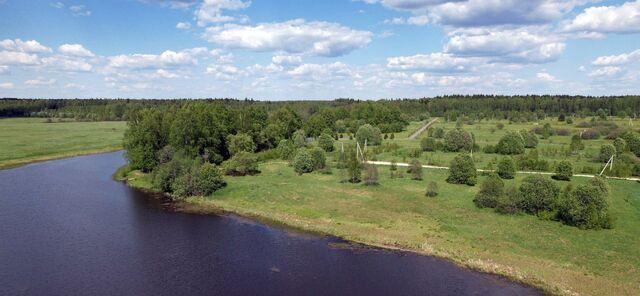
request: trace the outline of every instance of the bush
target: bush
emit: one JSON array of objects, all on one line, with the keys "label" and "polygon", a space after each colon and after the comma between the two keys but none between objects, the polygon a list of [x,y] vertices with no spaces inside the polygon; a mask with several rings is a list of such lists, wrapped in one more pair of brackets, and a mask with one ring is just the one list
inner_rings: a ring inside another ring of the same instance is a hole
[{"label": "bush", "polygon": [[227,185],[223,179],[221,171],[219,167],[214,164],[209,163],[205,163],[199,168],[196,180],[196,190],[197,195],[206,196]]},{"label": "bush", "polygon": [[614,140],[613,144],[615,148],[617,155],[619,155],[627,150],[627,145],[626,141],[622,138],[619,137]]},{"label": "bush", "polygon": [[435,139],[430,137],[425,137],[427,138],[422,138],[420,144],[422,151],[435,151],[436,149],[436,143]]},{"label": "bush", "polygon": [[608,192],[608,188],[606,182],[603,178],[596,177],[585,184],[578,185],[575,190],[567,189],[563,195],[560,204],[560,208],[558,212],[558,218],[566,224],[588,229],[612,228],[612,219],[608,212],[608,204],[607,200]]},{"label": "bush", "polygon": [[482,150],[483,150],[484,153],[491,154],[496,153],[496,147],[493,145],[487,144],[489,145],[484,146]]},{"label": "bush", "polygon": [[366,164],[365,167],[365,174],[364,181],[365,185],[370,186],[379,185],[378,174],[377,166],[373,164]]},{"label": "bush", "polygon": [[356,133],[356,140],[360,145],[364,145],[366,139],[367,145],[380,145],[382,141],[380,129],[369,124],[366,124],[359,127]]},{"label": "bush", "polygon": [[231,155],[234,155],[238,153],[243,151],[252,153],[256,151],[256,146],[251,136],[247,134],[243,133],[239,133],[235,135],[228,135],[228,148]]},{"label": "bush", "polygon": [[501,138],[496,147],[497,152],[501,154],[507,155],[520,154],[524,153],[525,149],[524,146],[524,141],[521,135],[515,132],[509,131],[506,135]]},{"label": "bush", "polygon": [[496,125],[496,128],[500,130],[502,130],[504,128],[504,124],[502,122],[498,122]]},{"label": "bush", "polygon": [[600,135],[599,134],[597,130],[593,129],[589,129],[581,133],[581,138],[585,140],[587,140],[598,139]]},{"label": "bush", "polygon": [[319,148],[314,148],[310,150],[311,155],[313,164],[313,170],[318,170],[323,169],[326,165],[326,158],[324,150],[323,150]]},{"label": "bush", "polygon": [[449,174],[448,178],[445,180],[449,183],[456,184],[466,184],[472,186],[476,184],[477,173],[474,162],[470,156],[465,154],[458,154],[452,161],[450,165]]},{"label": "bush", "polygon": [[575,135],[571,137],[570,150],[572,153],[575,153],[580,150],[584,150],[585,146],[582,142],[581,137],[577,135]]},{"label": "bush", "polygon": [[292,141],[294,145],[296,148],[300,148],[306,146],[306,135],[304,130],[300,129],[300,130],[295,131],[292,136]]},{"label": "bush", "polygon": [[511,186],[505,190],[505,193],[497,199],[495,208],[496,212],[503,214],[517,214],[521,212],[520,206],[522,203],[520,194],[518,190],[515,186]]},{"label": "bush", "polygon": [[516,173],[516,169],[515,162],[509,157],[503,157],[498,164],[497,169],[497,173],[500,178],[505,179],[512,179],[514,178]]},{"label": "bush", "polygon": [[527,148],[533,148],[537,147],[539,141],[537,137],[534,132],[523,130],[519,132],[521,133],[520,134],[523,139],[524,147]]},{"label": "bush", "polygon": [[257,156],[252,153],[244,151],[239,151],[230,159],[223,163],[224,171],[226,175],[237,176],[253,175],[259,173],[258,166]]},{"label": "bush", "polygon": [[438,139],[442,139],[444,137],[445,133],[444,129],[440,127],[439,127],[435,129],[434,134],[433,136]]},{"label": "bush", "polygon": [[539,175],[533,175],[525,178],[519,188],[519,190],[521,197],[521,204],[520,208],[524,211],[533,214],[537,214],[544,211],[547,212],[553,212],[557,207],[560,190],[556,184],[551,180]]},{"label": "bush", "polygon": [[621,137],[625,140],[627,144],[627,148],[637,156],[640,157],[640,136],[638,133],[632,132],[627,132],[621,135]]},{"label": "bush", "polygon": [[541,131],[541,134],[543,139],[547,139],[553,135],[554,135],[554,131],[550,124],[549,123],[545,123]]},{"label": "bush", "polygon": [[549,163],[545,160],[539,159],[539,155],[537,149],[533,149],[524,155],[520,155],[516,157],[516,161],[517,165],[520,170],[532,170],[547,171],[549,168]]},{"label": "bush", "polygon": [[604,163],[608,162],[611,157],[616,154],[616,150],[614,146],[610,144],[605,144],[601,146],[598,159],[599,161]]},{"label": "bush", "polygon": [[299,148],[296,152],[293,158],[292,164],[294,171],[300,175],[312,172],[314,168],[314,164],[313,159],[311,155],[308,150],[304,148]]},{"label": "bush", "polygon": [[419,160],[415,158],[411,159],[409,167],[407,172],[411,174],[413,180],[422,180],[422,166]]},{"label": "bush", "polygon": [[152,173],[152,187],[160,191],[170,193],[174,191],[174,183],[177,178],[181,175],[184,170],[188,170],[195,162],[181,157],[177,157],[169,161],[158,166]]},{"label": "bush", "polygon": [[327,152],[330,152],[334,150],[334,139],[330,134],[326,133],[322,133],[319,137],[318,140],[318,144],[320,148]]},{"label": "bush", "polygon": [[284,160],[291,160],[294,155],[296,150],[295,146],[291,140],[286,140],[282,139],[279,143],[276,149],[280,155],[280,158]]},{"label": "bush", "polygon": [[159,164],[163,164],[168,162],[172,160],[174,156],[175,152],[175,150],[172,146],[168,145],[166,146],[165,146],[157,152],[157,156],[158,162]]},{"label": "bush", "polygon": [[473,139],[470,133],[461,129],[456,128],[446,133],[444,140],[445,149],[450,152],[469,151],[473,148]]},{"label": "bush", "polygon": [[346,180],[351,183],[359,183],[361,180],[362,163],[361,162],[356,155],[356,151],[353,147],[349,147],[345,152],[346,156],[346,166],[348,175]]},{"label": "bush", "polygon": [[559,180],[569,181],[573,175],[573,167],[571,162],[564,160],[566,161],[561,161],[557,166],[555,172],[554,179]]},{"label": "bush", "polygon": [[479,192],[476,195],[473,201],[477,207],[482,208],[496,208],[498,201],[504,193],[504,182],[495,174],[491,174],[481,183]]},{"label": "bush", "polygon": [[426,193],[424,194],[428,197],[436,197],[438,194],[438,187],[436,182],[432,181],[430,181],[427,186]]}]

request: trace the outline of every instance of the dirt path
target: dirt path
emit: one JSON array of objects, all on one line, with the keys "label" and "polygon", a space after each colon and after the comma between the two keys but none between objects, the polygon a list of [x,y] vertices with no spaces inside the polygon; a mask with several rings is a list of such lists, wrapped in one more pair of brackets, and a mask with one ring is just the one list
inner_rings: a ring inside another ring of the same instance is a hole
[{"label": "dirt path", "polygon": [[[523,171],[522,171],[517,171],[517,173],[522,174],[528,174],[549,175],[554,175],[554,173],[548,172]],[[633,181],[640,181],[640,178],[628,177],[629,178],[618,177],[614,177],[606,176],[606,178],[611,179]],[[423,168],[430,169],[437,169],[448,170],[450,167],[427,165],[422,165]],[[367,161],[367,163],[378,165],[383,165],[390,166],[392,162],[382,161]],[[572,176],[579,177],[583,177],[592,178],[596,175],[586,174],[575,174]],[[407,163],[396,163],[397,166],[402,167],[407,167],[410,165]],[[492,170],[479,169],[476,171],[483,172],[491,172]]]},{"label": "dirt path", "polygon": [[434,118],[434,119],[430,121],[408,137],[409,140],[414,140],[422,133],[428,128],[435,122],[439,119],[438,118]]}]

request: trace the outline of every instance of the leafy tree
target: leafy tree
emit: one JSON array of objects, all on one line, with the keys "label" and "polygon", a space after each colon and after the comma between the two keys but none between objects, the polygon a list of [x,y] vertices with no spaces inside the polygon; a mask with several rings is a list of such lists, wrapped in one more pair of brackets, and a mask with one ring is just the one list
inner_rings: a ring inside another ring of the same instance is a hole
[{"label": "leafy tree", "polygon": [[640,134],[633,132],[630,131],[625,133],[620,137],[625,140],[627,144],[627,148],[637,156],[640,157]]},{"label": "leafy tree", "polygon": [[373,126],[369,124],[366,124],[359,127],[356,133],[356,140],[360,145],[364,145],[366,139],[367,145],[380,145],[382,141],[380,129]]},{"label": "leafy tree", "polygon": [[600,162],[608,162],[611,157],[616,154],[616,147],[611,144],[605,144],[601,146],[599,156],[598,158]]},{"label": "leafy tree", "polygon": [[237,176],[253,175],[259,173],[258,167],[258,163],[256,155],[252,153],[244,151],[240,151],[232,156],[232,158],[223,163],[223,167],[226,175]]},{"label": "leafy tree", "polygon": [[330,133],[324,132],[323,132],[318,139],[318,145],[325,151],[330,152],[334,150],[334,140]]},{"label": "leafy tree", "polygon": [[434,138],[428,137],[424,137],[426,138],[422,138],[420,144],[422,150],[425,151],[435,151],[436,149],[436,142]]},{"label": "leafy tree", "polygon": [[515,177],[516,169],[515,162],[509,157],[503,157],[498,164],[497,169],[497,173],[500,178],[505,179],[512,179]]},{"label": "leafy tree", "polygon": [[625,151],[627,150],[627,145],[626,141],[622,138],[619,137],[614,140],[613,144],[615,148],[617,155],[619,155]]},{"label": "leafy tree", "polygon": [[580,150],[584,150],[585,147],[580,136],[578,135],[573,135],[571,139],[570,148],[570,149],[572,153],[575,153]]},{"label": "leafy tree", "polygon": [[436,197],[438,194],[438,187],[436,182],[432,181],[430,181],[427,186],[426,193],[425,195],[429,197]]},{"label": "leafy tree", "polygon": [[549,123],[545,123],[542,129],[542,137],[543,139],[547,139],[551,136],[554,135],[554,131],[550,124]]},{"label": "leafy tree", "polygon": [[357,157],[355,148],[350,147],[345,151],[347,162],[346,160],[348,177],[348,182],[355,183],[359,183],[361,180],[362,163]]},{"label": "leafy tree", "polygon": [[299,130],[295,131],[292,137],[292,140],[296,148],[301,148],[306,146],[306,138],[305,131],[303,130]]},{"label": "leafy tree", "polygon": [[286,160],[290,160],[295,154],[296,148],[292,141],[290,140],[282,139],[278,145],[277,149],[281,159]]},{"label": "leafy tree", "polygon": [[520,154],[524,153],[525,149],[524,148],[524,141],[521,135],[516,132],[508,131],[499,141],[496,147],[498,153],[507,155]]},{"label": "leafy tree", "polygon": [[153,170],[151,175],[152,179],[152,185],[155,189],[170,193],[174,191],[174,183],[177,178],[183,173],[183,171],[188,169],[194,165],[194,161],[183,157],[177,156],[179,157],[174,157],[170,160],[166,162],[161,164]]},{"label": "leafy tree", "polygon": [[313,170],[318,170],[322,169],[326,167],[326,158],[324,150],[321,149],[316,147],[317,148],[312,148],[310,151],[313,163]]},{"label": "leafy tree", "polygon": [[498,201],[504,193],[504,182],[495,174],[491,174],[481,183],[479,192],[476,195],[473,201],[477,207],[482,208],[494,208],[498,205]]},{"label": "leafy tree", "polygon": [[181,108],[175,113],[175,117],[172,122],[169,136],[171,145],[177,149],[185,152],[188,157],[202,157],[207,161],[215,163],[220,163],[229,156],[225,138],[226,134],[233,125],[230,112],[226,107],[218,104],[207,104],[201,101],[192,103],[188,103]]},{"label": "leafy tree", "polygon": [[413,180],[422,180],[422,166],[419,160],[415,158],[412,158],[410,162],[408,171],[411,175]]},{"label": "leafy tree", "polygon": [[205,163],[199,167],[197,176],[196,181],[196,189],[195,193],[198,195],[206,196],[227,185],[222,176],[221,170],[217,165],[209,163]]},{"label": "leafy tree", "polygon": [[328,109],[324,109],[315,113],[306,121],[304,125],[304,129],[309,137],[314,137],[318,136],[326,130],[332,131],[334,128],[336,119],[334,114],[332,110]]},{"label": "leafy tree", "polygon": [[596,111],[596,115],[602,120],[607,120],[607,112],[603,109],[601,108]]},{"label": "leafy tree", "polygon": [[569,181],[573,175],[573,167],[571,162],[564,160],[566,161],[561,161],[557,166],[555,172],[554,178],[557,180],[562,180]]},{"label": "leafy tree", "polygon": [[228,135],[228,141],[229,151],[232,156],[238,153],[243,151],[252,153],[256,151],[256,146],[252,138],[249,134],[243,133],[239,133],[235,135]]},{"label": "leafy tree", "polygon": [[463,154],[458,154],[452,161],[450,165],[449,174],[447,182],[454,184],[466,184],[472,186],[476,184],[477,173],[473,159],[469,155]]},{"label": "leafy tree", "polygon": [[470,133],[461,129],[454,129],[446,133],[444,137],[444,141],[445,149],[450,152],[467,151],[471,151],[473,144],[473,139]]},{"label": "leafy tree", "polygon": [[538,144],[539,141],[537,137],[534,132],[525,130],[520,130],[520,134],[523,139],[525,149],[526,148],[536,148]]},{"label": "leafy tree", "polygon": [[522,203],[521,203],[520,208],[526,212],[533,214],[537,214],[543,212],[552,212],[557,208],[558,198],[560,190],[556,184],[551,180],[539,175],[533,175],[525,178],[519,188]]},{"label": "leafy tree", "polygon": [[152,109],[147,109],[134,113],[129,119],[127,123],[129,127],[125,133],[123,142],[124,147],[127,151],[125,155],[129,161],[129,163],[133,169],[139,169],[145,172],[151,171],[158,163],[156,156],[157,152],[167,144],[166,132],[167,126],[161,111]]},{"label": "leafy tree", "polygon": [[378,175],[378,171],[376,165],[372,164],[366,164],[365,167],[365,171],[364,184],[368,186],[379,185]]},{"label": "leafy tree", "polygon": [[293,159],[292,164],[294,168],[294,171],[300,175],[312,172],[314,168],[314,164],[312,156],[306,148],[299,148],[296,153]]},{"label": "leafy tree", "polygon": [[269,119],[267,123],[272,124],[272,128],[274,131],[274,135],[276,134],[281,138],[290,138],[296,130],[302,128],[302,119],[289,104],[276,111]]}]

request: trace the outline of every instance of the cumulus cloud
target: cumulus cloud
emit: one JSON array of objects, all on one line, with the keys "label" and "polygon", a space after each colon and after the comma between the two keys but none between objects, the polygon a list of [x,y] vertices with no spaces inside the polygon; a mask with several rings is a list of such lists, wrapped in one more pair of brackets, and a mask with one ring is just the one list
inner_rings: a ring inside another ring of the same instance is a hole
[{"label": "cumulus cloud", "polygon": [[23,83],[27,86],[31,87],[48,86],[55,84],[57,80],[52,78],[47,80],[46,80],[42,78],[38,78],[38,79],[27,80]]},{"label": "cumulus cloud", "polygon": [[208,41],[220,44],[226,47],[247,49],[255,51],[276,51],[291,54],[307,54],[319,56],[332,57],[344,55],[364,46],[371,42],[372,32],[354,30],[335,23],[321,22],[306,22],[303,18],[280,23],[264,23],[253,26],[230,24],[207,28],[203,36]]},{"label": "cumulus cloud", "polygon": [[51,48],[42,45],[38,42],[34,40],[23,41],[20,39],[13,39],[15,40],[8,39],[0,41],[0,47],[10,51],[28,53],[47,53],[52,51]]},{"label": "cumulus cloud", "polygon": [[624,71],[621,67],[611,66],[607,66],[605,67],[599,68],[592,71],[588,74],[589,77],[596,78],[611,78],[620,76]]},{"label": "cumulus cloud", "polygon": [[298,56],[290,55],[276,55],[272,57],[272,62],[277,65],[291,66],[295,66],[298,65],[302,63],[302,57]]},{"label": "cumulus cloud", "polygon": [[446,53],[433,53],[429,54],[421,54],[410,56],[391,57],[387,59],[387,68],[394,70],[414,70],[434,72],[450,72],[469,71],[479,60],[477,59],[461,57],[457,57]]},{"label": "cumulus cloud", "polygon": [[191,28],[191,23],[187,22],[178,22],[176,25],[176,27],[177,29],[186,30]]},{"label": "cumulus cloud", "polygon": [[39,57],[35,54],[31,54],[23,52],[5,51],[0,51],[0,65],[35,65],[39,63]]},{"label": "cumulus cloud", "polygon": [[628,53],[624,53],[619,55],[601,56],[596,58],[592,63],[593,65],[598,66],[608,66],[623,65],[631,63],[640,61],[640,49]]},{"label": "cumulus cloud", "polygon": [[48,57],[42,58],[42,62],[43,66],[59,71],[70,72],[89,72],[93,70],[93,66],[86,61],[82,59],[71,58],[64,56],[52,56]]},{"label": "cumulus cloud", "polygon": [[12,89],[14,88],[14,84],[11,82],[2,82],[4,83],[0,83],[0,89]]},{"label": "cumulus cloud", "polygon": [[553,82],[557,81],[556,77],[547,72],[538,72],[536,75],[537,79],[547,82]]},{"label": "cumulus cloud", "polygon": [[154,54],[139,54],[121,55],[113,56],[108,58],[108,66],[112,68],[141,69],[173,68],[177,67],[193,65],[197,65],[198,61],[197,57],[212,54],[205,48],[193,48],[176,52],[176,51],[169,50],[165,51],[158,55]]},{"label": "cumulus cloud", "polygon": [[293,69],[288,71],[287,74],[293,77],[309,79],[317,81],[321,81],[339,79],[351,76],[352,72],[349,66],[341,62],[333,62],[335,63],[323,64],[303,64],[298,66]]},{"label": "cumulus cloud", "polygon": [[172,8],[177,9],[185,9],[190,7],[197,3],[197,0],[140,0],[141,2],[148,3],[153,3]]},{"label": "cumulus cloud", "polygon": [[572,20],[564,23],[562,27],[562,31],[578,32],[615,33],[635,33],[640,32],[640,0],[633,2],[627,2],[619,6],[607,6],[591,7],[586,9]]},{"label": "cumulus cloud", "polygon": [[58,49],[59,52],[65,55],[71,56],[84,57],[94,57],[95,55],[90,51],[83,47],[82,45],[78,44],[62,44]]},{"label": "cumulus cloud", "polygon": [[240,75],[244,73],[236,67],[232,65],[225,65],[211,64],[206,69],[206,73],[214,75],[217,79],[222,80],[235,80]]},{"label": "cumulus cloud", "polygon": [[241,10],[246,8],[251,5],[251,1],[233,0],[204,0],[200,6],[195,12],[195,16],[197,20],[197,24],[200,26],[204,26],[210,23],[214,23],[227,22],[235,20],[235,17],[230,16],[222,14],[223,10]]},{"label": "cumulus cloud", "polygon": [[414,16],[406,18],[397,17],[395,18],[384,20],[384,24],[401,25],[407,24],[410,25],[423,26],[429,23],[429,18],[425,15],[421,15],[417,16]]}]

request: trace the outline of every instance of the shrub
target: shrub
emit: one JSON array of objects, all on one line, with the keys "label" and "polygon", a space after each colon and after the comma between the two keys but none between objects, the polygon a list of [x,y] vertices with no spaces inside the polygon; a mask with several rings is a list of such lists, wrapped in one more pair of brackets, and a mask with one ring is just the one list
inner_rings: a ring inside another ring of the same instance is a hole
[{"label": "shrub", "polygon": [[324,150],[323,150],[319,148],[314,148],[310,150],[311,155],[313,164],[313,170],[318,170],[323,169],[326,165],[326,158]]},{"label": "shrub", "polygon": [[521,135],[515,132],[509,131],[506,135],[502,137],[496,147],[498,153],[507,155],[520,154],[524,153],[525,149],[524,148],[524,141]]},{"label": "shrub", "polygon": [[286,160],[291,160],[294,155],[296,150],[295,146],[291,140],[287,140],[283,139],[279,143],[276,150],[279,152],[280,156],[281,159]]},{"label": "shrub", "polygon": [[438,194],[438,187],[436,182],[432,181],[430,181],[427,186],[426,193],[424,194],[428,197],[436,197]]},{"label": "shrub", "polygon": [[446,181],[453,184],[466,184],[472,186],[476,184],[477,173],[474,162],[470,156],[465,154],[459,154],[451,162],[449,171],[449,175]]},{"label": "shrub", "polygon": [[607,200],[608,190],[606,182],[603,178],[596,177],[585,184],[578,185],[575,190],[567,189],[563,195],[561,201],[560,208],[558,212],[558,218],[566,224],[583,228],[589,229],[612,228],[612,219],[608,212],[608,204]]},{"label": "shrub", "polygon": [[570,149],[572,153],[575,153],[580,150],[584,150],[585,147],[583,143],[582,142],[581,137],[577,135],[575,135],[571,137]]},{"label": "shrub", "polygon": [[252,153],[244,151],[240,151],[234,155],[230,159],[223,163],[224,171],[226,175],[237,176],[253,175],[259,173],[258,166],[257,156]]},{"label": "shrub", "polygon": [[365,167],[365,171],[364,184],[368,186],[379,185],[378,174],[377,166],[373,164],[366,164]]},{"label": "shrub", "polygon": [[415,158],[414,158],[412,159],[411,159],[408,171],[411,175],[413,180],[422,180],[422,166],[419,160]]},{"label": "shrub", "polygon": [[448,132],[447,132],[444,138],[444,144],[446,150],[451,152],[466,151],[470,151],[473,146],[473,140],[471,134],[461,129],[454,129]]},{"label": "shrub", "polygon": [[589,129],[581,133],[581,138],[585,140],[587,140],[598,139],[599,137],[600,136],[598,131],[594,129]]},{"label": "shrub", "polygon": [[300,130],[295,131],[292,136],[292,141],[294,145],[296,148],[300,148],[306,146],[306,135],[304,130],[300,129]]},{"label": "shrub", "polygon": [[520,208],[524,211],[533,214],[537,214],[544,211],[551,212],[556,209],[560,190],[556,184],[551,180],[539,175],[533,175],[525,178],[519,188],[519,190],[521,197],[521,204]]},{"label": "shrub", "polygon": [[515,162],[509,157],[503,157],[498,164],[497,169],[497,173],[500,178],[505,179],[512,179],[515,177],[516,169]]},{"label": "shrub", "polygon": [[640,157],[640,136],[638,133],[632,132],[627,132],[621,135],[621,137],[625,140],[627,144],[627,148],[637,156]]},{"label": "shrub", "polygon": [[483,152],[489,154],[497,153],[496,152],[496,147],[493,145],[487,144],[489,145],[484,146],[483,148]]},{"label": "shrub", "polygon": [[174,181],[181,175],[184,170],[188,170],[194,162],[182,157],[176,157],[169,161],[158,166],[152,173],[152,186],[156,189],[160,190],[164,192],[170,193],[174,191]]},{"label": "shrub", "polygon": [[172,160],[174,156],[175,152],[175,150],[172,146],[168,145],[166,146],[165,146],[157,152],[157,156],[158,162],[159,164],[163,164],[168,162]]},{"label": "shrub", "polygon": [[539,155],[537,149],[533,149],[524,155],[520,155],[516,157],[516,161],[517,165],[520,170],[533,170],[546,171],[549,169],[549,165],[547,161],[542,159],[539,159]]},{"label": "shrub", "polygon": [[572,117],[567,117],[566,119],[566,123],[570,125],[571,123],[572,125],[574,121]]},{"label": "shrub", "polygon": [[444,137],[445,133],[444,129],[440,127],[439,127],[435,129],[434,133],[434,137],[438,139],[442,139]]},{"label": "shrub", "polygon": [[473,201],[477,207],[482,208],[496,208],[498,201],[504,193],[504,182],[495,174],[491,174],[481,183],[479,192],[476,195]]},{"label": "shrub", "polygon": [[295,172],[301,175],[305,173],[309,173],[313,171],[314,165],[313,159],[311,155],[308,150],[304,148],[299,148],[296,152],[292,162],[293,167]]},{"label": "shrub", "polygon": [[222,174],[220,169],[217,165],[209,163],[205,163],[199,167],[198,173],[196,179],[196,190],[197,195],[206,196],[227,185],[223,179]]},{"label": "shrub", "polygon": [[604,162],[604,163],[608,162],[611,157],[616,154],[616,150],[614,146],[611,144],[605,144],[601,146],[598,159],[600,162]]},{"label": "shrub", "polygon": [[330,134],[326,133],[322,133],[319,137],[318,140],[318,144],[320,148],[327,152],[330,152],[334,150],[334,139]]},{"label": "shrub", "polygon": [[502,130],[504,128],[504,124],[502,122],[498,122],[496,125],[497,129]]},{"label": "shrub", "polygon": [[545,123],[541,131],[541,134],[543,139],[547,139],[551,136],[554,135],[554,131],[550,124],[549,123]]},{"label": "shrub", "polygon": [[515,186],[511,186],[505,190],[505,193],[496,200],[496,212],[503,214],[516,214],[522,212],[520,206],[522,203],[520,194],[518,190]]},{"label": "shrub", "polygon": [[435,151],[436,149],[436,143],[435,139],[430,137],[425,137],[427,138],[422,138],[420,144],[422,151]]},{"label": "shrub", "polygon": [[554,179],[558,180],[562,180],[569,181],[573,175],[573,167],[571,162],[564,160],[566,161],[561,161],[557,166],[555,172]]},{"label": "shrub", "polygon": [[537,147],[539,141],[537,137],[534,132],[523,130],[519,132],[521,133],[520,134],[523,139],[524,147],[527,148],[533,148]]},{"label": "shrub", "polygon": [[359,183],[361,180],[362,163],[358,158],[355,149],[352,147],[350,147],[345,151],[346,155],[346,166],[348,175],[347,177],[347,181],[353,183]]},{"label": "shrub", "polygon": [[243,133],[239,133],[235,135],[228,135],[228,148],[231,155],[234,155],[242,151],[252,153],[256,151],[256,146],[252,139],[250,135]]},{"label": "shrub", "polygon": [[356,133],[356,140],[360,145],[364,145],[366,139],[367,145],[380,145],[382,141],[380,129],[369,124],[366,124],[359,127]]},{"label": "shrub", "polygon": [[626,141],[622,138],[619,137],[614,140],[613,144],[618,155],[622,153],[627,150],[627,145]]}]

